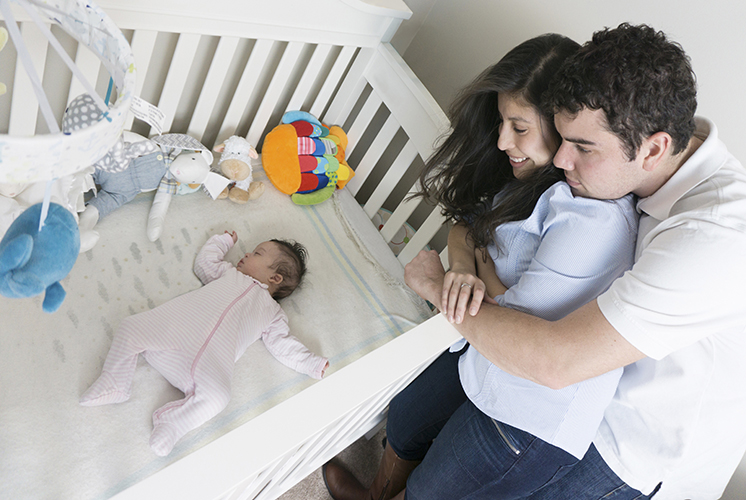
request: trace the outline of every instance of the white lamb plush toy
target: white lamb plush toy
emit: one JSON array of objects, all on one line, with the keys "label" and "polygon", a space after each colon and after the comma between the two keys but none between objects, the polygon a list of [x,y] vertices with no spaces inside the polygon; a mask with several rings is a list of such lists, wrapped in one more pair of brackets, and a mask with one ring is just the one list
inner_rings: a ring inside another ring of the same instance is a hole
[{"label": "white lamb plush toy", "polygon": [[263,182],[253,181],[251,159],[258,159],[258,155],[254,147],[244,138],[237,136],[231,136],[228,140],[212,149],[222,155],[216,167],[229,179],[236,183],[231,187],[226,187],[217,199],[228,198],[236,203],[243,204],[249,200],[258,198],[263,194],[265,187]]}]

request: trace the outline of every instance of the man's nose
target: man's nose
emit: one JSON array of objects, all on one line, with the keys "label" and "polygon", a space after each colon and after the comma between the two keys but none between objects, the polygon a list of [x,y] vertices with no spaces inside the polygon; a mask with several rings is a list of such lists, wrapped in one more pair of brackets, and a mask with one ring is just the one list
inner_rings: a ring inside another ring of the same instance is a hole
[{"label": "man's nose", "polygon": [[558,150],[555,155],[553,161],[554,165],[559,168],[565,170],[574,170],[574,165],[571,159],[570,148],[571,150],[571,144],[563,143]]}]

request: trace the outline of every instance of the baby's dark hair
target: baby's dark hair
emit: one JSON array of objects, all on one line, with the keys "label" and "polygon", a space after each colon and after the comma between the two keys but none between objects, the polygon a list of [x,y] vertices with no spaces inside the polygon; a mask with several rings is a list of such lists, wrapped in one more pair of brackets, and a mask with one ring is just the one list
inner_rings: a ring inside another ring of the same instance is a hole
[{"label": "baby's dark hair", "polygon": [[308,253],[305,247],[301,244],[292,240],[272,239],[269,241],[275,242],[283,255],[274,262],[274,270],[283,277],[283,281],[278,287],[272,297],[277,300],[287,297],[300,285],[307,270],[306,265],[308,257]]}]

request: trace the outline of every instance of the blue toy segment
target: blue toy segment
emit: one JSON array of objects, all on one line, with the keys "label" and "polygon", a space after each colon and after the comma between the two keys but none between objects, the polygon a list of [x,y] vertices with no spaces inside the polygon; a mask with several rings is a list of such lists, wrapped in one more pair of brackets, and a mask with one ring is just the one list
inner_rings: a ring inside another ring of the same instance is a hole
[{"label": "blue toy segment", "polygon": [[40,280],[34,273],[24,269],[22,267],[12,272],[12,281],[8,281],[8,287],[10,291],[9,298],[21,298],[39,295],[47,289],[47,285]]},{"label": "blue toy segment", "polygon": [[64,291],[59,283],[71,270],[77,258],[80,247],[79,229],[74,216],[60,205],[51,203],[42,230],[38,229],[42,206],[41,202],[26,209],[11,225],[0,242],[0,295],[12,298],[20,298],[36,296],[45,291],[49,291],[43,303],[43,311],[54,312],[60,307],[65,295]]},{"label": "blue toy segment", "polygon": [[314,125],[314,131],[312,136],[315,137],[324,137],[328,136],[330,132],[328,128],[322,125]]},{"label": "blue toy segment", "polygon": [[317,174],[322,174],[327,171],[328,167],[329,168],[328,164],[328,160],[326,156],[326,155],[322,157],[317,157],[318,160],[316,169],[313,170],[312,173]]},{"label": "blue toy segment", "polygon": [[59,282],[55,282],[46,289],[45,297],[42,304],[42,309],[44,312],[51,313],[56,311],[60,306],[67,294]]},{"label": "blue toy segment", "polygon": [[302,120],[314,124],[321,126],[320,121],[316,117],[311,114],[307,112],[301,111],[288,111],[283,115],[282,120],[282,124],[289,124],[296,121]]},{"label": "blue toy segment", "polygon": [[3,258],[0,261],[0,273],[4,273],[14,269],[20,268],[26,264],[30,258],[33,247],[33,238],[28,234],[22,234],[7,243],[6,247],[2,251]]}]

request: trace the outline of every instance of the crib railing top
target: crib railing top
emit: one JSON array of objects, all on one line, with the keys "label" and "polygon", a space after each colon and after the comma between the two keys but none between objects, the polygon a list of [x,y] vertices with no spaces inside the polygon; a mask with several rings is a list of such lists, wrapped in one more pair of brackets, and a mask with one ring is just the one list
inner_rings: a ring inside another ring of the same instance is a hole
[{"label": "crib railing top", "polygon": [[382,41],[389,41],[402,22],[413,14],[402,0],[316,0],[312,2],[305,0],[273,0],[269,2],[248,2],[244,0],[220,0],[216,2],[185,2],[177,0],[100,0],[96,3],[110,16],[121,29],[146,29],[179,33],[196,33],[206,35],[233,36],[249,38],[354,45],[361,47],[371,47]]}]

